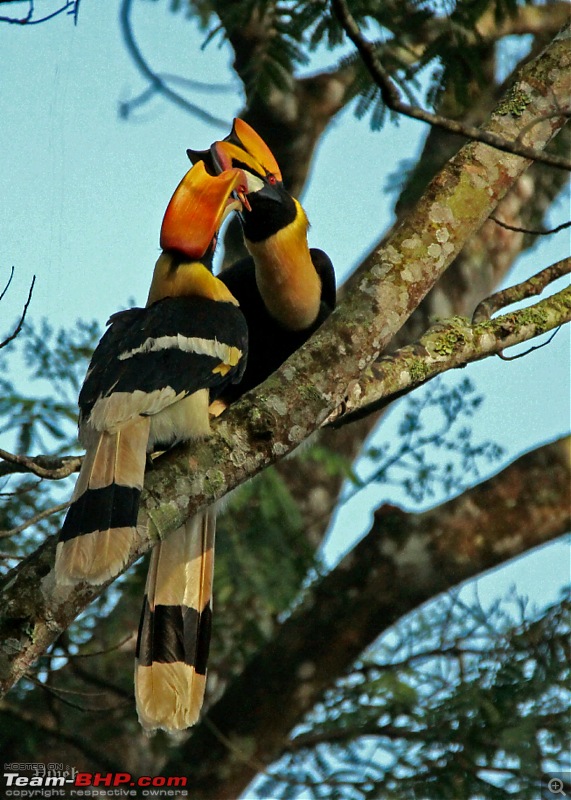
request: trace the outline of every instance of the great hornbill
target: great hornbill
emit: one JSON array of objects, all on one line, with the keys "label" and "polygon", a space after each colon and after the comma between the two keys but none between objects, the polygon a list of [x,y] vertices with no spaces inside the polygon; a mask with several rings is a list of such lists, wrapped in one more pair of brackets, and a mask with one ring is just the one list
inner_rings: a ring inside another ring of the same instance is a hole
[{"label": "great hornbill", "polygon": [[[80,413],[79,430],[86,454],[57,547],[55,568],[57,581],[66,585],[81,580],[100,585],[117,574],[124,567],[135,533],[147,452],[165,449],[178,442],[208,436],[210,393],[241,379],[247,355],[247,326],[237,301],[226,285],[210,273],[217,231],[225,215],[240,204],[230,196],[244,186],[244,175],[236,168],[212,177],[200,163],[187,172],[167,207],[161,230],[161,254],[156,264],[146,308],[134,308],[115,314],[94,353],[79,398]],[[184,526],[156,545],[152,553],[136,655],[136,696],[140,724],[149,728],[184,729],[196,721],[202,704],[210,629],[215,513],[209,509],[191,518]]]},{"label": "great hornbill", "polygon": [[215,393],[229,403],[262,382],[308,339],[335,307],[336,293],[335,275],[330,259],[322,250],[308,247],[307,234],[309,223],[301,204],[289,194],[283,185],[281,171],[273,154],[261,137],[243,120],[235,119],[231,133],[225,140],[216,142],[207,151],[186,150],[192,163],[204,162],[209,173],[219,174],[228,169],[239,168],[246,177],[247,187],[239,213],[246,247],[251,254],[219,273],[219,277],[238,300],[248,323],[249,337],[249,355],[244,376],[240,382]]}]

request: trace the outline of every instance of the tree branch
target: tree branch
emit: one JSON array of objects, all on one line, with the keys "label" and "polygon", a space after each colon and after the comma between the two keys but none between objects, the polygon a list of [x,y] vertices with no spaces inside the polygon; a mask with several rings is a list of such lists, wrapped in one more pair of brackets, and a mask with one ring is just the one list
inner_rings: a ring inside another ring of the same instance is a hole
[{"label": "tree branch", "polygon": [[[571,160],[560,156],[543,153],[535,148],[522,143],[516,138],[510,140],[489,129],[482,129],[462,122],[444,117],[403,102],[396,87],[378,57],[374,45],[363,37],[347,5],[346,0],[332,0],[332,6],[341,25],[358,50],[367,69],[380,90],[383,101],[388,108],[405,116],[422,121],[434,126],[475,141],[483,142],[497,149],[546,164],[571,171]],[[513,88],[504,105],[496,108],[496,114],[510,114],[519,115],[528,100],[527,86],[523,85]],[[548,113],[569,116],[571,112],[567,99],[566,103]],[[539,115],[528,124],[533,125],[549,120],[549,116]]]},{"label": "tree branch", "polygon": [[550,229],[541,229],[535,230],[523,227],[513,226],[499,219],[494,215],[490,215],[490,220],[491,220],[501,227],[509,231],[522,233],[534,236],[548,236],[559,232],[571,226],[571,221],[568,221]]},{"label": "tree branch", "polygon": [[[25,17],[16,17],[0,16],[0,23],[16,24],[21,25],[36,25],[50,20],[60,15],[61,13],[66,12],[74,18],[74,24],[77,24],[80,0],[69,0],[53,12],[35,20],[33,17],[35,9],[34,4],[34,0],[29,0],[29,5],[28,12]],[[0,4],[4,4],[5,0],[0,0]],[[6,1],[11,2],[11,0]]]},{"label": "tree branch", "polygon": [[36,514],[19,525],[9,530],[0,530],[0,539],[12,537],[20,533],[24,530],[42,520],[52,515],[60,512],[64,510],[69,506],[71,501],[67,501],[67,502],[56,505]]},{"label": "tree branch", "polygon": [[566,259],[546,269],[529,280],[491,296],[480,304],[471,323],[466,318],[458,317],[435,324],[416,342],[377,360],[362,377],[351,385],[349,393],[342,404],[325,423],[338,428],[378,411],[400,395],[448,370],[461,367],[494,354],[500,354],[506,348],[534,338],[571,321],[571,288],[567,288],[532,306],[489,320],[489,315],[503,306],[541,292],[549,282],[569,272],[571,265],[571,259]]},{"label": "tree branch", "polygon": [[[0,350],[7,345],[17,337],[21,330],[24,323],[25,319],[32,296],[36,278],[34,274],[29,291],[28,296],[23,309],[22,314],[18,323],[12,334],[10,335],[0,343]],[[10,284],[13,276],[13,269],[10,278],[5,288],[2,293],[1,300]]]},{"label": "tree branch", "polygon": [[137,68],[148,81],[153,91],[163,96],[184,110],[208,123],[225,129],[229,128],[229,122],[207,112],[201,107],[189,101],[169,87],[165,79],[151,69],[143,57],[134,37],[131,21],[132,0],[122,0],[119,18],[124,41],[128,52]]},{"label": "tree branch", "polygon": [[[526,281],[495,293],[480,303],[475,310],[472,319],[473,323],[485,322],[502,307],[518,302],[541,293],[548,284],[571,272],[571,256],[546,268]],[[564,295],[565,291],[559,294]]]},{"label": "tree branch", "polygon": [[[498,20],[494,7],[489,6],[475,23],[473,30],[463,29],[462,33],[469,44],[492,44],[507,36],[521,36],[528,35],[554,37],[569,19],[569,5],[565,2],[553,2],[546,6],[530,5],[513,8],[510,14],[506,14],[502,20]],[[413,34],[409,33],[405,46],[396,41],[389,40],[383,43],[377,43],[377,52],[382,59],[385,53],[403,64],[410,66],[419,62],[429,46],[433,45],[438,38],[450,32],[451,20],[448,16],[441,17],[429,17],[424,24],[420,23]]]},{"label": "tree branch", "polygon": [[0,465],[0,477],[10,474],[19,473],[31,473],[42,479],[59,480],[79,471],[84,456],[67,456],[63,457],[44,455],[38,455],[34,457],[14,454],[0,448],[0,457],[5,463]]},{"label": "tree branch", "polygon": [[[357,285],[310,341],[261,387],[246,396],[215,422],[211,439],[177,449],[158,460],[146,476],[137,535],[127,566],[152,546],[155,541],[178,528],[189,517],[295,448],[345,400],[354,381],[371,365],[461,249],[529,164],[514,154],[501,154],[482,143],[472,142],[464,147],[431,182],[421,200],[383,245],[371,255]],[[53,566],[55,542],[52,538],[10,572],[4,582],[3,602],[0,606],[0,688],[6,692],[82,609],[105,588],[80,584],[69,589],[54,587]],[[549,103],[557,104],[566,92],[567,44],[558,38],[535,60],[521,71],[521,79],[530,81],[531,101],[520,118],[499,120],[512,130],[525,125],[546,105],[542,76],[550,75]],[[545,146],[557,130],[554,119],[535,127],[534,147]],[[180,486],[187,486],[183,500]]]}]

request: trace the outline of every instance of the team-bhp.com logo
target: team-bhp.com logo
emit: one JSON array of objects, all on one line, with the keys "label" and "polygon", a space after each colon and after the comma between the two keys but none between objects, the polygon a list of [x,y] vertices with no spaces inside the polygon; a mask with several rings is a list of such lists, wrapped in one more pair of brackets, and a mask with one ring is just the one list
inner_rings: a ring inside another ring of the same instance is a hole
[{"label": "team-bhp.com logo", "polygon": [[127,772],[105,773],[95,773],[79,772],[74,768],[65,767],[61,764],[4,764],[4,793],[7,798],[17,797],[21,798],[28,797],[46,798],[59,797],[158,797],[184,797],[188,795],[184,789],[187,784],[187,778],[182,776],[142,776],[136,777]]}]

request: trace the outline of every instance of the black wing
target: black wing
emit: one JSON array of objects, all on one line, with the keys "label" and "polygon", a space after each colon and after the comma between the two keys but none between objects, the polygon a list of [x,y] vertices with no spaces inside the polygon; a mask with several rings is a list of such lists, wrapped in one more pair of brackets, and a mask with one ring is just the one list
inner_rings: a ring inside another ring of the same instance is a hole
[{"label": "black wing", "polygon": [[98,402],[116,393],[135,394],[130,416],[157,412],[173,401],[174,396],[185,396],[206,387],[219,391],[229,384],[240,380],[245,369],[248,339],[246,322],[240,309],[231,303],[216,301],[200,297],[164,298],[148,308],[135,308],[112,315],[109,327],[94,352],[79,398],[81,418],[85,422]]}]

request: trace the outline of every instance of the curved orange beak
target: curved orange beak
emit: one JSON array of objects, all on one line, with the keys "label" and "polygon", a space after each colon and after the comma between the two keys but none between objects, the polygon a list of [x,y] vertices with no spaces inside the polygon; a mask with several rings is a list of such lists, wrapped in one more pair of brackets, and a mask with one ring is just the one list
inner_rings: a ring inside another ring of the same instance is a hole
[{"label": "curved orange beak", "polygon": [[282,175],[278,164],[273,154],[264,141],[248,123],[235,117],[231,133],[223,140],[215,142],[208,150],[199,150],[187,149],[187,155],[193,164],[204,161],[209,172],[214,174],[232,166],[232,160],[234,159],[248,166],[261,176],[273,175],[277,181],[282,181]]},{"label": "curved orange beak", "polygon": [[160,237],[160,244],[163,250],[175,250],[181,252],[189,258],[199,260],[207,252],[217,232],[228,213],[233,210],[241,210],[241,201],[231,198],[232,192],[242,193],[245,189],[247,181],[243,171],[237,168],[228,169],[215,177],[207,173],[203,162],[201,160],[187,172],[175,191],[167,207],[163,220]]},{"label": "curved orange beak", "polygon": [[269,148],[257,133],[245,121],[235,118],[231,133],[224,140],[214,142],[211,148],[212,164],[218,172],[238,166],[264,179],[271,175],[277,181],[282,182],[281,172],[276,160]]},{"label": "curved orange beak", "polygon": [[239,118],[235,118],[229,139],[235,138],[241,144],[242,148],[254,158],[264,169],[266,173],[273,174],[278,181],[282,181],[282,175],[278,164],[273,154],[265,142],[249,124]]}]

